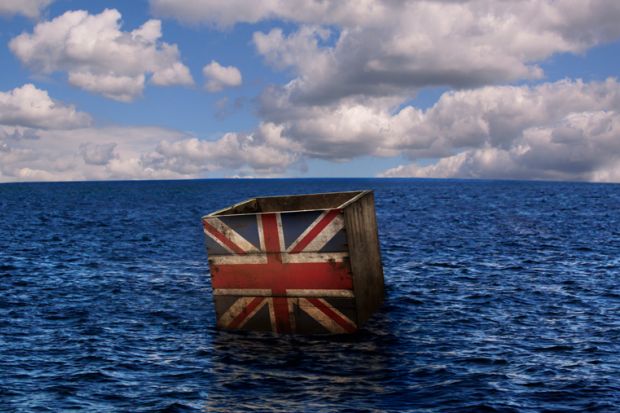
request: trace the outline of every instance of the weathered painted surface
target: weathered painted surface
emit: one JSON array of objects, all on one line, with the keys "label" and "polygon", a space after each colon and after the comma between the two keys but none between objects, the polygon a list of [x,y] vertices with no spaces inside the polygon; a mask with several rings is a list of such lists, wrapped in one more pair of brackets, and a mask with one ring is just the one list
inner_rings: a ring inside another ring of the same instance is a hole
[{"label": "weathered painted surface", "polygon": [[345,209],[345,225],[347,229],[347,235],[354,286],[354,292],[356,299],[358,323],[362,324],[383,304],[384,292],[384,278],[381,260],[374,204],[374,197],[372,192],[368,192]]},{"label": "weathered painted surface", "polygon": [[[368,201],[372,205],[372,192],[359,192],[252,199],[204,217],[203,223],[211,273],[218,327],[228,329],[269,330],[279,333],[349,333],[355,331],[383,299],[369,296],[373,292],[383,294],[382,271],[380,289],[369,290],[359,284],[368,280],[376,287],[377,270],[362,271],[358,265],[352,266],[350,236],[346,228],[348,210],[362,200],[361,219],[367,219],[371,211],[375,229],[372,247],[364,246],[364,253],[375,253],[379,264],[374,208],[368,210]],[[358,231],[363,224],[356,218],[352,220],[354,243],[361,248],[368,231]],[[356,289],[360,291],[360,298],[372,307],[360,310]],[[358,268],[362,277],[358,281],[352,268]],[[285,206],[284,211],[275,212],[279,204]],[[358,209],[351,209],[356,217]]]}]

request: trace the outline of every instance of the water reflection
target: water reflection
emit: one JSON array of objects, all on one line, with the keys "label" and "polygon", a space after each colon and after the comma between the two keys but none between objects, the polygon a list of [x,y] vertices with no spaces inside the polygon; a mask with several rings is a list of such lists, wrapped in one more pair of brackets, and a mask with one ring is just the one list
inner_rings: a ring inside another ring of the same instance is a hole
[{"label": "water reflection", "polygon": [[383,314],[378,314],[366,327],[356,334],[348,336],[278,336],[267,333],[217,331],[213,336],[212,381],[208,390],[208,399],[204,410],[211,412],[236,412],[244,410],[282,412],[305,411],[332,411],[336,408],[340,411],[381,411],[379,404],[385,403],[387,393],[394,392],[404,374],[399,370],[398,355],[395,351],[398,340],[386,326]]}]

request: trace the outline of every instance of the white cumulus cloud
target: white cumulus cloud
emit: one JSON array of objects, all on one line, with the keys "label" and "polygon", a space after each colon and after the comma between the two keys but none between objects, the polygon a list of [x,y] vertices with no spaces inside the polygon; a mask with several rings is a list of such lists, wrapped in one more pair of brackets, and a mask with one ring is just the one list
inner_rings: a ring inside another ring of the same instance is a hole
[{"label": "white cumulus cloud", "polygon": [[[159,128],[89,127],[89,116],[50,99],[44,91],[11,91],[0,95],[0,179],[111,179],[197,177],[222,169],[242,174],[263,175],[280,174],[308,157],[340,161],[368,155],[407,158],[407,163],[382,173],[386,176],[463,177],[620,181],[620,85],[616,79],[594,82],[572,80],[545,82],[541,62],[559,53],[577,54],[620,37],[620,2],[609,0],[539,0],[517,1],[477,0],[365,0],[281,1],[150,0],[152,12],[158,16],[175,18],[183,22],[229,28],[238,23],[270,22],[269,29],[255,32],[251,40],[259,56],[275,70],[286,71],[287,83],[266,87],[257,100],[261,124],[252,132],[229,132],[212,141],[183,132]],[[120,12],[107,10],[97,15],[77,10],[36,25],[32,33],[25,33],[11,40],[10,49],[26,65],[39,73],[65,72],[71,85],[124,102],[137,98],[147,83],[163,86],[194,83],[188,68],[181,61],[178,46],[162,42],[161,23],[152,19],[130,32],[120,31]],[[224,66],[214,60],[203,68],[206,89],[213,92],[243,84],[240,70],[233,66]],[[432,107],[423,110],[410,104],[422,87],[450,87]],[[38,111],[19,103],[30,92],[41,105]]]},{"label": "white cumulus cloud", "polygon": [[245,0],[231,0],[224,2],[213,0],[150,0],[152,11],[158,16],[175,18],[183,22],[191,24],[208,24],[220,27],[226,27],[239,23],[254,23],[264,20],[274,18],[298,22],[331,24],[338,23],[352,25],[364,22],[369,23],[385,17],[386,10],[391,6],[389,1],[330,0],[326,1],[280,0],[265,0],[260,2]]},{"label": "white cumulus cloud", "polygon": [[148,166],[183,174],[192,174],[217,169],[225,168],[235,170],[246,168],[250,168],[258,174],[267,175],[282,173],[298,159],[298,146],[281,136],[282,129],[272,124],[261,124],[253,134],[227,133],[215,141],[208,141],[191,138],[173,142],[163,141],[150,153],[145,156],[143,160]]},{"label": "white cumulus cloud", "polygon": [[50,98],[47,91],[36,88],[33,84],[26,84],[7,92],[0,92],[0,125],[19,127],[57,129],[67,129],[79,127],[87,125],[92,121],[88,114],[77,111],[75,107],[63,104]]},{"label": "white cumulus cloud", "polygon": [[10,15],[8,16],[19,14],[31,18],[35,18],[39,16],[42,10],[46,8],[54,0],[2,0],[0,3],[0,15]]},{"label": "white cumulus cloud", "polygon": [[110,143],[102,144],[84,143],[79,146],[80,152],[86,164],[95,165],[106,165],[113,159],[118,157],[115,153],[115,149],[118,143],[112,142]]},{"label": "white cumulus cloud", "polygon": [[413,95],[418,88],[428,86],[472,87],[522,79],[537,79],[545,75],[537,63],[556,53],[580,53],[595,45],[616,39],[620,36],[620,3],[612,0],[535,0],[515,2],[490,0],[450,1],[441,0],[409,1],[376,0],[360,1],[327,0],[319,2],[274,0],[258,2],[236,0],[223,3],[211,0],[151,0],[151,7],[157,15],[176,18],[184,22],[213,24],[224,27],[239,23],[254,23],[262,20],[277,19],[297,23],[297,29],[286,35],[280,28],[254,33],[254,42],[259,53],[277,69],[291,68],[297,76],[286,86],[292,104],[332,102],[343,97]]},{"label": "white cumulus cloud", "polygon": [[93,126],[91,117],[75,108],[52,99],[46,91],[37,88],[30,83],[7,92],[0,92],[0,182],[13,181],[45,181],[123,179],[158,179],[203,177],[214,170],[229,170],[232,174],[239,173],[261,176],[282,174],[287,168],[299,159],[300,146],[282,136],[282,128],[273,124],[261,124],[252,134],[227,133],[214,140],[204,140],[185,132],[158,127]]},{"label": "white cumulus cloud", "polygon": [[80,88],[120,101],[131,101],[142,93],[148,76],[155,85],[189,85],[194,83],[188,68],[180,62],[180,54],[176,45],[161,42],[161,23],[157,20],[150,20],[131,32],[120,31],[121,14],[115,9],[107,9],[99,14],[92,15],[85,11],[69,11],[51,20],[37,24],[32,33],[23,33],[10,41],[9,46],[13,53],[26,65],[32,69],[44,73],[51,73],[57,71],[67,71],[69,83]]},{"label": "white cumulus cloud", "polygon": [[223,66],[215,61],[211,61],[209,64],[203,67],[203,74],[206,80],[205,88],[212,92],[217,92],[222,90],[227,87],[236,87],[242,85],[242,78],[240,70],[233,66]]},{"label": "white cumulus cloud", "polygon": [[281,108],[281,118],[273,122],[262,122],[252,133],[227,133],[214,140],[207,140],[179,131],[160,128],[136,127],[91,127],[89,117],[70,107],[54,101],[45,92],[28,85],[0,95],[3,109],[0,124],[0,180],[54,180],[184,178],[203,177],[216,170],[228,170],[233,174],[278,175],[307,158],[342,160],[364,155],[387,156],[399,155],[410,158],[413,162],[384,172],[383,176],[502,178],[620,181],[620,83],[613,78],[603,82],[562,81],[531,86],[490,86],[476,89],[446,92],[431,109],[422,110],[393,99],[343,100],[328,107],[317,105],[310,110],[299,108]]},{"label": "white cumulus cloud", "polygon": [[291,105],[287,89],[275,87],[265,92],[268,97],[262,104],[262,116],[282,128],[282,135],[299,146],[297,150],[304,156],[339,161],[367,155],[386,157],[402,156],[418,162],[385,171],[383,176],[466,177],[601,180],[618,180],[620,176],[609,171],[619,170],[616,161],[620,152],[620,130],[617,125],[620,108],[620,83],[612,78],[601,82],[587,82],[566,80],[529,86],[493,86],[445,92],[431,108],[423,110],[408,104],[401,98],[344,98],[332,103]]},{"label": "white cumulus cloud", "polygon": [[41,181],[132,179],[173,179],[206,177],[213,171],[226,170],[232,174],[241,173],[259,176],[270,176],[282,174],[287,168],[298,160],[298,152],[293,150],[294,145],[282,138],[277,127],[264,124],[251,134],[226,133],[216,140],[203,140],[181,131],[155,127],[91,127],[67,130],[24,129],[6,128],[0,125],[0,182],[33,180]]}]

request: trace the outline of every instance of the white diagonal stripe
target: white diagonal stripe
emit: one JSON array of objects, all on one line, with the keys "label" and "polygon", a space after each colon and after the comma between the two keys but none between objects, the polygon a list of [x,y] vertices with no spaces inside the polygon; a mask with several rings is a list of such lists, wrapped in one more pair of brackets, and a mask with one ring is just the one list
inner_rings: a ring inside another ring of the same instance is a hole
[{"label": "white diagonal stripe", "polygon": [[261,213],[256,215],[259,239],[259,243],[260,251],[265,251],[264,234],[262,222],[262,217]]},{"label": "white diagonal stripe", "polygon": [[266,298],[265,300],[268,304],[269,313],[272,330],[275,334],[277,332],[276,323],[275,311],[272,298]]},{"label": "white diagonal stripe", "polygon": [[[256,297],[241,297],[233,303],[223,315],[218,320],[220,325],[227,328],[229,324],[238,317],[241,313]],[[252,316],[265,304],[264,299],[263,302],[257,306],[256,311],[254,311],[238,326],[241,327]]]},{"label": "white diagonal stripe", "polygon": [[[233,243],[242,249],[243,251],[248,253],[253,252],[260,252],[253,244],[248,241],[242,236],[227,225],[219,219],[215,217],[210,217],[206,218],[206,222],[227,238]],[[217,238],[210,234],[205,229],[205,233],[221,245],[222,244]]]},{"label": "white diagonal stripe", "polygon": [[325,328],[332,333],[340,334],[346,332],[341,326],[316,307],[310,302],[304,298],[299,298],[299,308],[305,312],[318,322]]},{"label": "white diagonal stripe", "polygon": [[290,251],[303,239],[304,239],[307,234],[324,218],[329,211],[325,211],[319,215],[293,242],[286,251]]},{"label": "white diagonal stripe", "polygon": [[339,214],[302,250],[305,251],[318,251],[322,248],[335,236],[337,232],[344,228],[344,220],[342,214]]},{"label": "white diagonal stripe", "polygon": [[244,326],[262,307],[266,305],[266,300],[262,300],[243,320],[238,326],[238,328],[240,328]]},{"label": "white diagonal stripe", "polygon": [[281,217],[281,214],[277,213],[276,215],[276,219],[278,235],[279,243],[280,247],[280,251],[284,252],[285,250],[286,252],[284,240],[284,235]]},{"label": "white diagonal stripe", "polygon": [[217,238],[215,237],[209,232],[205,229],[203,231],[206,236],[207,236],[231,254],[235,254],[236,253],[225,244]]},{"label": "white diagonal stripe", "polygon": [[355,323],[352,320],[342,313],[336,308],[322,298],[318,298],[318,300],[322,302],[325,306],[329,308],[340,317],[353,327],[355,328],[357,327]]}]

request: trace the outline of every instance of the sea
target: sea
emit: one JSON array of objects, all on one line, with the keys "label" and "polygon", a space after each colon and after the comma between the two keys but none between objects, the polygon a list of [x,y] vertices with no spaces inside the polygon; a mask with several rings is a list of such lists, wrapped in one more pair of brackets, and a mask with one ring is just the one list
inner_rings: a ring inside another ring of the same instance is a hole
[{"label": "sea", "polygon": [[[0,412],[616,412],[620,411],[620,185],[606,184],[465,180],[376,179],[253,179],[245,180],[215,180],[0,184]],[[254,196],[374,189],[386,290],[385,305],[356,334],[339,336],[297,336],[217,331],[201,216]]]}]

